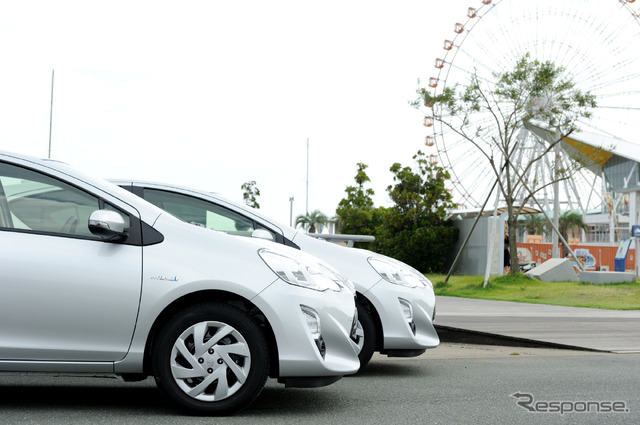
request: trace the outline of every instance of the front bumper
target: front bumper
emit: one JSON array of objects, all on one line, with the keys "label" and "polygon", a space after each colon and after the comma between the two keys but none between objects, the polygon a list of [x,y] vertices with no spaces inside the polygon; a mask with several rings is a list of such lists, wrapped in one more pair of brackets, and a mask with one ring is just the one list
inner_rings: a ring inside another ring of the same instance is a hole
[{"label": "front bumper", "polygon": [[[363,295],[372,303],[380,318],[383,332],[383,346],[381,352],[391,356],[406,357],[420,355],[427,349],[437,347],[440,341],[432,321],[435,314],[435,297],[432,288],[411,288],[390,283],[385,280],[381,280]],[[411,311],[409,319],[407,311]]]},{"label": "front bumper", "polygon": [[[263,312],[274,332],[279,358],[279,380],[289,386],[323,386],[338,379],[317,379],[324,377],[339,377],[357,372],[360,366],[355,344],[350,337],[355,320],[356,312],[353,294],[345,289],[340,292],[328,291],[322,292],[295,286],[279,279],[252,300]],[[314,322],[313,312],[320,324],[320,331],[316,333],[310,328],[309,321]]]}]

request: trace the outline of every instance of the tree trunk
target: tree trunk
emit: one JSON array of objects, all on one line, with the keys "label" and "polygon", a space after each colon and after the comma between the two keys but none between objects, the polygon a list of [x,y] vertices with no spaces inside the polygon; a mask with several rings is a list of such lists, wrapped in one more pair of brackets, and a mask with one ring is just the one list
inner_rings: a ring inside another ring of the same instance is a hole
[{"label": "tree trunk", "polygon": [[[511,237],[510,235],[509,242],[510,247],[511,267],[510,271],[512,275],[513,274],[520,272],[518,260],[517,245],[516,234],[515,232],[516,228],[513,224],[513,233]],[[510,231],[511,233],[511,228]]]},{"label": "tree trunk", "polygon": [[517,223],[517,219],[514,215],[513,210],[513,203],[508,201],[507,203],[508,211],[508,217],[507,221],[508,225],[509,241],[510,270],[510,274],[514,274],[519,272],[518,258],[517,251],[517,232],[516,227]]}]

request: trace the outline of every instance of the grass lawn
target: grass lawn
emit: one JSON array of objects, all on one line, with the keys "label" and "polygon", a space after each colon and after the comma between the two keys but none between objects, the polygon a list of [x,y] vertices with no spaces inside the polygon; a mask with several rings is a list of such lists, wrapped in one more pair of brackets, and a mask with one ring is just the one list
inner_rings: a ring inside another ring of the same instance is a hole
[{"label": "grass lawn", "polygon": [[440,274],[427,274],[426,276],[433,282],[436,295],[441,295],[483,299],[582,307],[624,310],[640,310],[640,282],[615,284],[592,284],[573,282],[545,282],[527,278],[523,274],[492,277],[486,288],[483,288],[484,276],[462,276],[452,275],[445,286],[444,281],[446,275]]}]

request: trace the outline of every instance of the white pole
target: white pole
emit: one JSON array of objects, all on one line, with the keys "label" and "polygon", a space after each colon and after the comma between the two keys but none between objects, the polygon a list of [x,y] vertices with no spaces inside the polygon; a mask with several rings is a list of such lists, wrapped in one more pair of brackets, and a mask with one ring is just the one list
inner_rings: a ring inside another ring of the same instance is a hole
[{"label": "white pole", "polygon": [[308,206],[309,190],[309,138],[307,138],[307,158],[306,179],[306,213],[308,216],[309,210]]},{"label": "white pole", "polygon": [[[559,184],[560,156],[559,147],[557,144],[555,147],[555,168],[553,188],[554,192],[554,213],[553,222],[556,229],[559,229],[559,217],[560,213],[559,198],[560,197]],[[558,235],[555,231],[552,234],[552,258],[560,258],[560,253],[558,245],[559,241]]]},{"label": "white pole", "polygon": [[50,160],[51,156],[51,149],[52,127],[52,120],[53,106],[54,84],[54,70],[52,70],[51,85],[50,107],[50,119],[49,136],[48,157]]},{"label": "white pole", "polygon": [[293,205],[294,197],[290,197],[289,199],[290,203],[290,227],[293,227],[292,214]]}]

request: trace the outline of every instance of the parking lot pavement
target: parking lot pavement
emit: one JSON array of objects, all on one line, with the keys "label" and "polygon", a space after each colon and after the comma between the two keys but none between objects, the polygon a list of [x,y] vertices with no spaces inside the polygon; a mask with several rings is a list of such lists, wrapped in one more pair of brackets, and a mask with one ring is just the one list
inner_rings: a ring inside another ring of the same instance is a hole
[{"label": "parking lot pavement", "polygon": [[573,348],[621,353],[640,352],[640,310],[623,311],[547,305],[437,296],[437,313],[435,323],[443,337],[448,333],[481,336],[496,336],[513,340],[523,344],[530,343],[569,348]]}]

